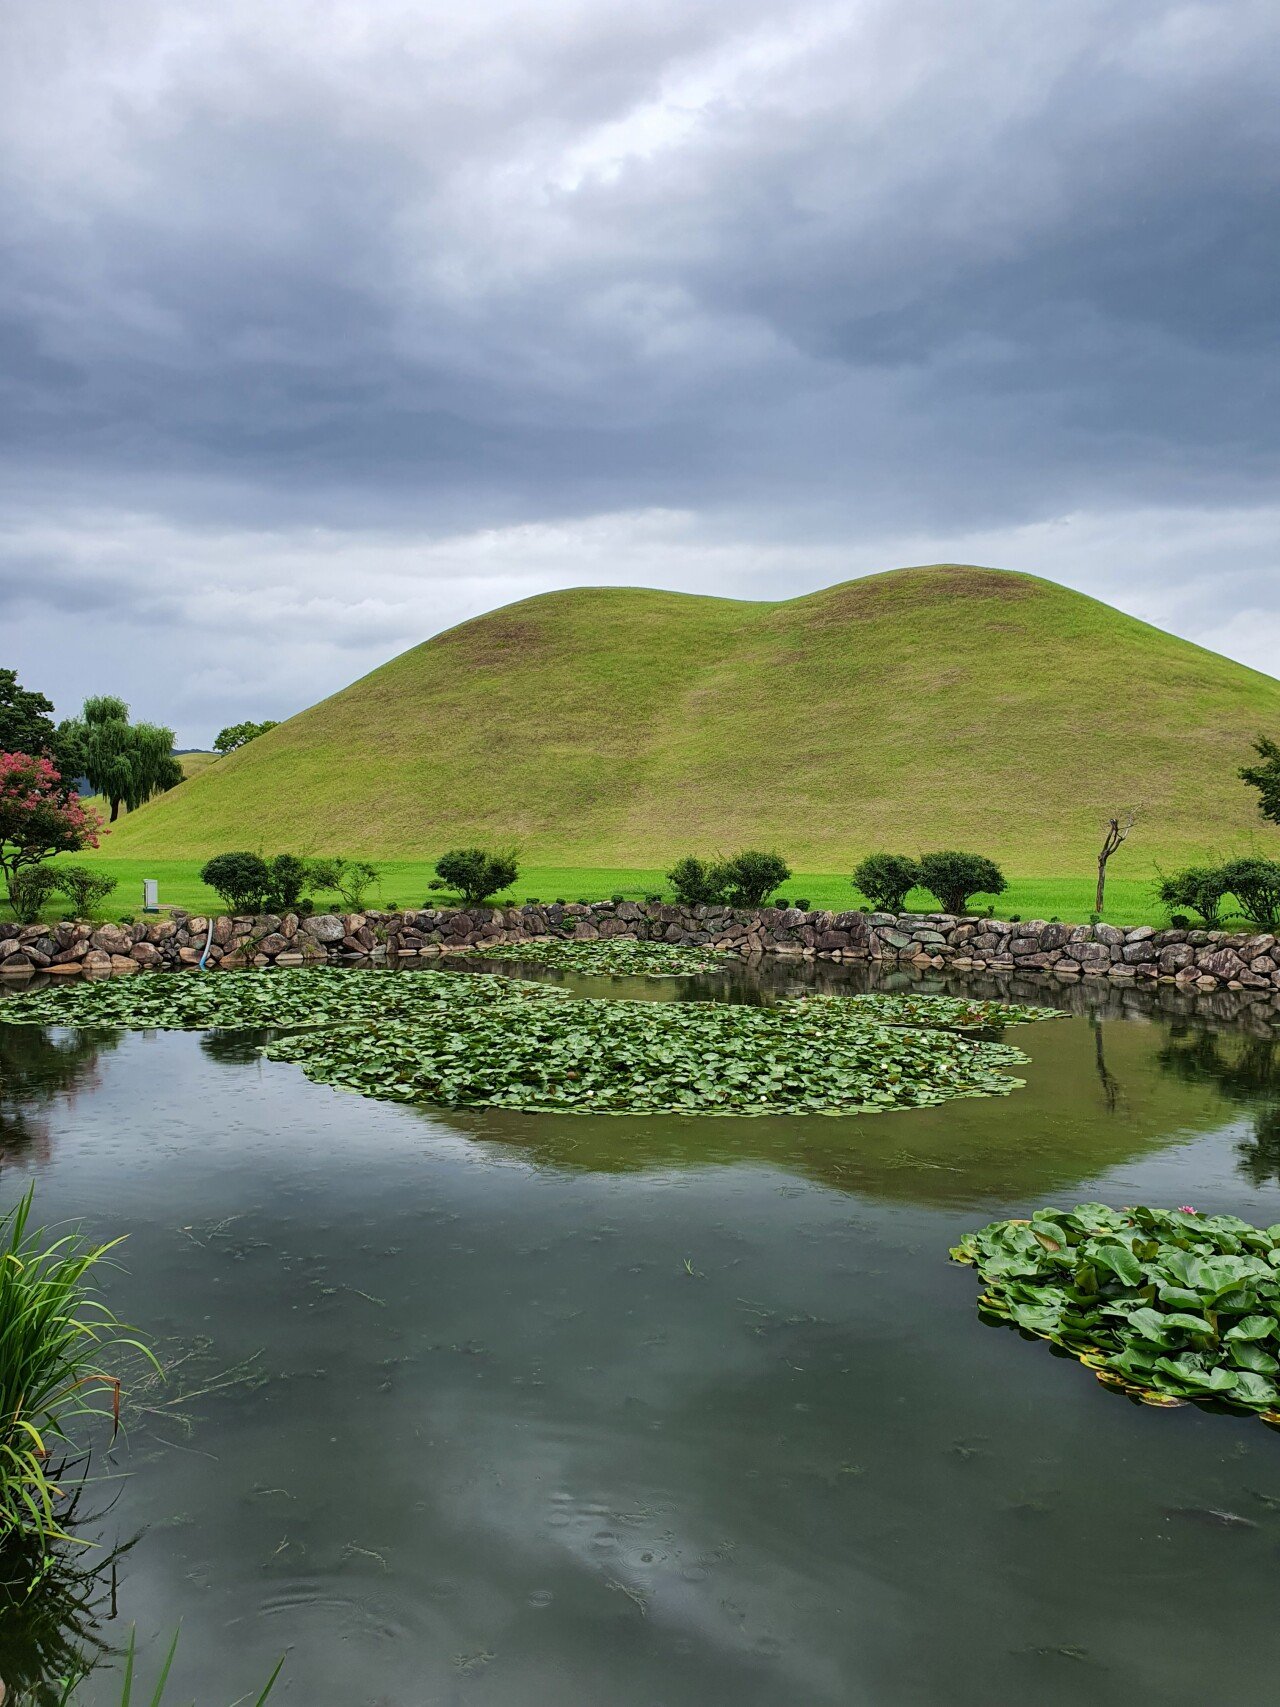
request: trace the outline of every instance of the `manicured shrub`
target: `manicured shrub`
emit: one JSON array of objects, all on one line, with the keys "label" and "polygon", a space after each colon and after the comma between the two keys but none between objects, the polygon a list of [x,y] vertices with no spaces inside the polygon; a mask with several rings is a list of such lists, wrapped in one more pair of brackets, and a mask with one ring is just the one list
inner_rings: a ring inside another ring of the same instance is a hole
[{"label": "manicured shrub", "polygon": [[693,855],[687,855],[678,860],[667,874],[677,903],[687,906],[716,904],[724,901],[729,885],[724,864],[707,862]]},{"label": "manicured shrub", "polygon": [[481,905],[502,890],[515,883],[519,873],[519,867],[514,850],[491,852],[477,847],[449,850],[436,863],[437,880],[430,885],[433,890],[447,888],[459,893],[465,906]]},{"label": "manicured shrub", "polygon": [[1206,928],[1216,928],[1219,919],[1221,904],[1226,888],[1221,868],[1192,866],[1160,877],[1156,885],[1157,898],[1168,908],[1188,908],[1202,919]]},{"label": "manicured shrub", "polygon": [[57,890],[68,898],[77,917],[86,918],[112,894],[117,886],[117,879],[81,866],[59,866],[52,871]]},{"label": "manicured shrub", "polygon": [[10,880],[8,889],[10,905],[15,919],[19,924],[30,924],[37,921],[48,899],[59,887],[56,873],[51,866],[36,866],[21,870]]},{"label": "manicured shrub", "polygon": [[267,860],[269,880],[264,900],[266,910],[275,913],[285,913],[296,911],[311,876],[308,862],[294,854],[280,853]]},{"label": "manicured shrub", "polygon": [[726,903],[743,907],[759,907],[792,874],[784,859],[774,851],[745,850],[724,860],[708,862],[691,855],[679,859],[667,875],[678,903],[689,906]]},{"label": "manicured shrub", "polygon": [[1269,931],[1280,924],[1280,862],[1257,856],[1247,856],[1230,861],[1221,868],[1220,875],[1225,891],[1233,895],[1249,920]]},{"label": "manicured shrub", "polygon": [[217,855],[205,864],[200,873],[201,881],[216,892],[230,912],[244,914],[260,912],[271,884],[271,873],[265,860],[258,854],[246,850]]},{"label": "manicured shrub", "polygon": [[776,851],[746,850],[730,857],[722,866],[729,903],[735,906],[758,907],[764,904],[777,888],[791,877],[791,870],[785,861]]},{"label": "manicured shrub", "polygon": [[971,853],[949,850],[923,855],[920,861],[920,885],[939,900],[942,911],[949,914],[962,914],[966,912],[969,899],[974,894],[998,895],[1006,889],[1006,882],[998,866],[987,857]]},{"label": "manicured shrub", "polygon": [[920,880],[919,864],[908,855],[889,853],[874,853],[867,856],[853,871],[852,880],[853,887],[870,901],[875,910],[896,913],[903,911],[907,894]]},{"label": "manicured shrub", "polygon": [[807,912],[811,910],[811,904],[809,898],[798,898],[793,901],[793,906],[797,909],[803,912]]}]

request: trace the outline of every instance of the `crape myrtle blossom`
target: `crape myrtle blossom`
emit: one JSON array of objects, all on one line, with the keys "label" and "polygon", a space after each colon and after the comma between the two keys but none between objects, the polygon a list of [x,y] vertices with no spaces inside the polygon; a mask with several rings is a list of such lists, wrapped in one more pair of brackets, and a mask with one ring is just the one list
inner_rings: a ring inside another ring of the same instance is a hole
[{"label": "crape myrtle blossom", "polygon": [[61,774],[47,757],[22,753],[0,753],[0,872],[4,877],[11,905],[22,870],[39,865],[56,854],[97,846],[103,829],[100,817],[63,784]]}]

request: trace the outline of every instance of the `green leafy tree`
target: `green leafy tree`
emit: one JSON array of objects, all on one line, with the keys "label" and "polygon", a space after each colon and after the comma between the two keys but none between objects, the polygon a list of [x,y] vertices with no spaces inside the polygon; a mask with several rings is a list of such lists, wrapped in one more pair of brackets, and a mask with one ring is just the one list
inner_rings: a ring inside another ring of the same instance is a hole
[{"label": "green leafy tree", "polygon": [[998,895],[1006,889],[1006,881],[998,866],[987,857],[965,852],[947,850],[923,855],[920,861],[920,884],[938,900],[944,913],[960,915],[966,911],[969,898],[975,894]]},{"label": "green leafy tree", "polygon": [[429,886],[434,890],[449,889],[458,893],[466,906],[481,905],[499,892],[515,883],[520,872],[514,849],[491,853],[478,847],[448,850],[436,863],[437,879]]},{"label": "green leafy tree", "polygon": [[214,749],[224,756],[240,748],[252,740],[278,726],[278,720],[267,720],[260,722],[246,721],[221,729],[214,741]]},{"label": "green leafy tree", "polygon": [[884,852],[870,854],[856,867],[852,875],[852,885],[879,911],[899,913],[903,910],[907,894],[920,881],[920,870],[917,860],[905,855]]},{"label": "green leafy tree", "polygon": [[56,733],[52,717],[53,704],[44,694],[21,687],[14,669],[0,669],[0,752],[53,755]]},{"label": "green leafy tree", "polygon": [[52,702],[41,693],[23,688],[13,669],[0,669],[0,752],[48,756],[61,774],[65,789],[70,792],[75,778],[83,773],[82,754],[70,724],[55,727],[52,715],[54,708]]},{"label": "green leafy tree", "polygon": [[1241,779],[1259,792],[1259,810],[1263,818],[1280,825],[1280,743],[1260,734],[1252,744],[1260,762],[1242,767],[1239,772]]},{"label": "green leafy tree", "polygon": [[80,743],[83,771],[91,787],[109,803],[111,822],[117,821],[121,805],[130,811],[184,780],[182,769],[173,754],[173,730],[149,723],[130,724],[128,704],[113,695],[86,698],[81,718],[63,725],[59,737]]}]

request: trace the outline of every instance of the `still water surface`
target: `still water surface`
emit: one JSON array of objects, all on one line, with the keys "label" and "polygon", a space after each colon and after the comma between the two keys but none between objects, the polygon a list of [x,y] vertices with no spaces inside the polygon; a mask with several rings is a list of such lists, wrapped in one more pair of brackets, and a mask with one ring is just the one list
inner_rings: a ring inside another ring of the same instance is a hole
[{"label": "still water surface", "polygon": [[[183,1362],[171,1385],[177,1393],[251,1361],[256,1376],[135,1421],[113,1462],[126,1476],[97,1532],[107,1545],[138,1538],[117,1566],[111,1644],[136,1624],[150,1676],[181,1621],[174,1698],[223,1707],[288,1656],[276,1699],[323,1707],[969,1707],[1270,1701],[1280,1661],[1280,1432],[1222,1415],[1144,1410],[1102,1389],[1078,1366],[975,1317],[975,1275],[945,1260],[960,1233],[997,1216],[1087,1198],[1229,1210],[1265,1224],[1280,1220],[1280,1045],[1181,999],[1174,1015],[1133,993],[1071,991],[1072,1019],[1007,1032],[1032,1059],[1012,1096],[858,1119],[626,1119],[412,1111],[309,1084],[293,1066],[262,1062],[244,1036],[0,1029],[0,1206],[36,1178],[39,1219],[81,1218],[96,1236],[130,1235],[109,1301]],[[865,971],[793,968],[733,981],[734,999],[757,999],[817,977],[828,988],[869,986]],[[583,992],[680,999],[711,986],[576,982]],[[118,1676],[101,1670],[76,1700],[118,1701]],[[0,1631],[0,1676],[19,1637]]]}]

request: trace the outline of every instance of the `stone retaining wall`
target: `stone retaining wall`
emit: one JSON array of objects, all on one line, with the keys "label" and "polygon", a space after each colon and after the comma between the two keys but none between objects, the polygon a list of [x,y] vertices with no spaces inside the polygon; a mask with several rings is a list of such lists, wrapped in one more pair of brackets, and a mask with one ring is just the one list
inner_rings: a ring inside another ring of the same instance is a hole
[{"label": "stone retaining wall", "polygon": [[[211,966],[298,965],[317,960],[413,958],[463,952],[481,945],[554,936],[583,940],[617,937],[724,948],[747,956],[771,954],[976,970],[1046,972],[1062,978],[1095,977],[1171,982],[1200,990],[1243,989],[1280,997],[1280,947],[1274,934],[1003,921],[981,917],[762,909],[757,911],[624,902],[418,911],[214,918],[209,961]],[[210,919],[175,911],[129,923],[0,924],[0,974],[19,977],[33,972],[106,974],[197,964],[204,949]]]}]

